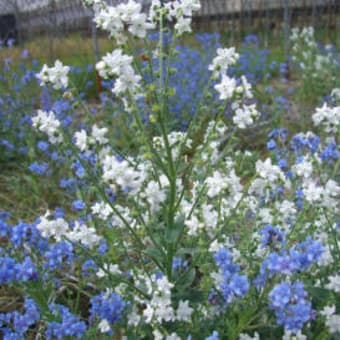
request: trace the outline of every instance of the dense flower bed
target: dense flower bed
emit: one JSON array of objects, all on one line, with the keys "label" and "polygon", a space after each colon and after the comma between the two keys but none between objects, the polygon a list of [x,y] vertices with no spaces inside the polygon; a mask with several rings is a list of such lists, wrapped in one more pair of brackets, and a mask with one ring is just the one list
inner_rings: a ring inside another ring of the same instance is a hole
[{"label": "dense flower bed", "polygon": [[[164,2],[153,0],[149,14],[142,13],[140,4],[131,0],[115,7],[98,0],[84,0],[84,4],[93,8],[97,26],[109,32],[119,46],[95,65],[111,94],[102,95],[102,107],[111,106],[111,116],[91,109],[70,81],[71,68],[58,61],[52,66],[45,65],[36,75],[42,87],[54,102],[45,103],[30,116],[32,133],[38,141],[37,147],[45,156],[45,161],[38,160],[30,165],[30,170],[42,176],[57,168],[62,169],[62,175],[55,184],[65,190],[67,198],[63,208],[52,207],[36,220],[16,222],[6,211],[0,214],[0,286],[23,297],[18,309],[0,311],[0,332],[5,339],[24,339],[32,337],[98,339],[104,338],[151,339],[300,339],[337,337],[340,331],[339,296],[340,289],[339,252],[339,149],[338,144],[340,119],[339,90],[335,89],[330,97],[312,114],[313,130],[293,133],[283,127],[273,127],[268,135],[267,148],[261,154],[249,145],[248,150],[239,147],[240,136],[251,131],[264,116],[253,90],[254,82],[270,76],[259,68],[250,73],[237,50],[220,46],[215,36],[199,37],[205,50],[218,49],[205,55],[206,60],[195,51],[179,44],[182,34],[191,31],[191,15],[201,7],[198,0]],[[120,144],[113,132],[116,115],[124,116],[126,130],[134,142],[133,148]],[[142,42],[145,50],[132,50],[137,40]],[[257,44],[251,37],[247,44]],[[207,68],[203,77],[201,68]]]}]

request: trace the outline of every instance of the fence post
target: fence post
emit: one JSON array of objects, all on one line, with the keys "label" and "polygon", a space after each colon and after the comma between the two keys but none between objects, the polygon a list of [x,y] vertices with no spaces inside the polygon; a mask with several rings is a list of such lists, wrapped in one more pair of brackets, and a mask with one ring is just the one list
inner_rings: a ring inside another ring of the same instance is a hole
[{"label": "fence post", "polygon": [[312,7],[312,25],[315,30],[316,27],[316,0],[313,0]]},{"label": "fence post", "polygon": [[55,31],[54,33],[55,24],[53,19],[54,15],[54,0],[50,0],[48,4],[48,14],[49,22],[48,26],[49,26],[48,32],[49,46],[49,56],[50,62],[52,62],[54,58],[54,37]]},{"label": "fence post", "polygon": [[95,23],[92,19],[92,36],[93,50],[96,64],[99,60],[100,56],[99,45],[98,41],[97,28]]},{"label": "fence post", "polygon": [[22,32],[22,25],[21,20],[22,20],[20,12],[20,7],[17,2],[17,0],[14,0],[13,7],[15,19],[15,23],[17,35],[17,41],[19,45],[21,45],[23,41]]},{"label": "fence post", "polygon": [[290,0],[284,0],[284,27],[285,25],[284,32],[284,47],[285,57],[287,65],[288,71],[289,69],[289,50],[290,26],[290,12],[289,10]]},{"label": "fence post", "polygon": [[264,7],[265,5],[265,33],[264,42],[265,48],[268,48],[269,44],[269,34],[270,28],[269,11],[269,7],[268,0],[265,0]]},{"label": "fence post", "polygon": [[236,11],[235,5],[235,1],[231,1],[233,2],[228,6],[228,10],[230,10],[231,20],[231,30],[230,41],[230,45],[233,45],[235,41],[235,32],[236,28],[235,27],[236,23],[235,19]]}]

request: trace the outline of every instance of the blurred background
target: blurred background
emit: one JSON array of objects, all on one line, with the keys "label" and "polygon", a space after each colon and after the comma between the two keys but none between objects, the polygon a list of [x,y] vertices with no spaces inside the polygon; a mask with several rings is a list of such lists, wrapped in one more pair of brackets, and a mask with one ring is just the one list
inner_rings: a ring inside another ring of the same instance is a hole
[{"label": "blurred background", "polygon": [[[201,0],[202,7],[200,12],[195,16],[195,31],[208,32],[222,32],[225,42],[235,45],[241,43],[246,35],[257,34],[264,48],[265,47],[279,44],[288,54],[289,44],[289,34],[291,27],[303,27],[310,26],[314,27],[317,38],[325,43],[339,44],[340,38],[340,0]],[[39,58],[48,61],[63,57],[72,58],[72,56],[87,58],[89,62],[94,60],[108,48],[108,43],[92,23],[92,15],[91,10],[84,8],[80,0],[0,0],[0,39],[3,45],[10,45],[15,44],[21,48],[26,48],[32,51],[39,49]],[[139,0],[146,10],[150,4],[150,0]],[[123,0],[106,0],[107,3],[116,4]]]}]

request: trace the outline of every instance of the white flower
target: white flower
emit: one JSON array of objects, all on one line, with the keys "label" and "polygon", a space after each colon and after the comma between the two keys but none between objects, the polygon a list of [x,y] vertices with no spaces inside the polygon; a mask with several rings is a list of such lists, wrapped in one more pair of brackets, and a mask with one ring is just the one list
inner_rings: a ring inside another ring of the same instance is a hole
[{"label": "white flower", "polygon": [[57,242],[61,241],[63,236],[67,235],[69,231],[69,226],[67,222],[63,219],[61,218],[53,219],[49,219],[51,215],[49,211],[47,211],[45,215],[42,217],[40,217],[40,221],[37,226],[37,228],[40,232],[42,236],[46,238],[53,237],[54,237]]},{"label": "white flower", "polygon": [[161,203],[163,203],[164,202],[166,198],[166,194],[163,189],[160,188],[158,183],[155,181],[150,181],[145,189],[144,194],[148,203],[150,204],[151,212],[155,212],[159,210]]},{"label": "white flower", "polygon": [[192,12],[200,10],[201,7],[200,2],[199,0],[180,0],[178,1],[174,1],[173,5],[174,7],[174,9],[178,16],[182,16],[182,15],[191,17],[192,16]]},{"label": "white flower", "polygon": [[133,69],[131,68],[128,72],[122,73],[118,79],[116,81],[112,90],[113,93],[118,96],[122,94],[123,93],[128,92],[137,97],[139,96],[140,84],[142,77],[134,73]]},{"label": "white flower", "polygon": [[63,137],[60,132],[59,130],[60,124],[59,120],[56,119],[54,113],[51,111],[47,112],[40,110],[37,111],[37,116],[33,117],[32,118],[32,126],[47,135],[50,142],[50,143],[54,144],[58,144],[62,142],[63,141]]},{"label": "white flower", "polygon": [[90,248],[92,248],[97,245],[100,241],[101,237],[96,234],[96,230],[92,227],[88,227],[84,224],[80,224],[77,220],[74,227],[67,235],[67,237],[72,241],[79,242],[86,246]]},{"label": "white flower", "polygon": [[108,204],[104,202],[96,202],[91,208],[91,210],[93,214],[98,216],[100,219],[105,220],[113,213],[113,211],[109,204]]},{"label": "white flower", "polygon": [[111,329],[111,328],[108,321],[106,319],[102,319],[98,325],[98,329],[99,329],[101,333],[106,333],[110,331]]},{"label": "white flower", "polygon": [[209,70],[214,72],[218,71],[219,72],[223,75],[228,68],[230,66],[236,63],[239,57],[239,56],[238,52],[237,54],[234,47],[230,47],[232,48],[224,48],[226,49],[218,48],[217,51],[217,55],[213,60],[212,64],[209,66]]},{"label": "white flower", "polygon": [[117,12],[120,13],[120,18],[121,16],[122,21],[127,22],[131,22],[136,15],[140,14],[142,8],[141,4],[136,2],[132,0],[130,0],[126,3],[123,3],[119,4],[116,8]]},{"label": "white flower", "polygon": [[326,286],[326,288],[335,292],[340,292],[340,275],[333,275],[335,276],[331,276],[327,279],[329,279],[329,283]]},{"label": "white flower", "polygon": [[163,336],[161,332],[159,330],[155,329],[153,332],[154,340],[163,340]]},{"label": "white flower", "polygon": [[336,212],[338,211],[339,200],[338,198],[340,194],[340,187],[337,182],[331,179],[329,179],[326,184],[323,190],[322,195],[322,206],[327,207],[333,209],[335,213]]},{"label": "white flower", "polygon": [[336,107],[333,108],[328,106],[325,102],[322,107],[316,109],[316,112],[312,117],[315,126],[323,125],[325,132],[330,133],[336,133],[340,124],[340,106]]},{"label": "white flower", "polygon": [[41,86],[49,84],[52,84],[53,88],[56,89],[66,88],[68,85],[68,73],[70,69],[70,67],[69,66],[65,66],[58,60],[56,60],[55,63],[54,67],[50,67],[50,69],[47,65],[43,65],[42,71],[35,76],[41,81]]},{"label": "white flower", "polygon": [[115,7],[111,6],[105,6],[96,12],[93,21],[96,23],[97,27],[109,32],[110,36],[114,37],[115,36],[120,34],[124,28],[124,23],[122,22],[120,14]]},{"label": "white flower", "polygon": [[190,219],[185,221],[185,225],[189,228],[188,235],[192,236],[197,234],[199,230],[203,228],[203,224],[200,223],[198,219],[195,215],[192,215]]},{"label": "white flower", "polygon": [[326,246],[324,243],[323,248],[324,246],[324,251],[322,253],[320,260],[318,262],[319,265],[322,266],[327,266],[333,263],[334,261],[331,250],[330,249],[328,243]]},{"label": "white flower", "polygon": [[233,121],[235,125],[237,125],[238,128],[243,129],[253,124],[255,119],[259,117],[259,113],[256,108],[255,104],[249,105],[244,105],[240,106],[236,103],[232,103],[234,104],[232,106],[235,111],[235,115],[233,117]]},{"label": "white flower", "polygon": [[294,333],[286,329],[285,328],[285,332],[282,338],[282,340],[307,340],[307,336],[303,335],[300,329],[297,333]]},{"label": "white flower", "polygon": [[311,181],[312,182],[306,183],[304,183],[303,190],[304,195],[306,199],[309,203],[315,203],[320,201],[322,193],[323,193],[323,188],[319,186],[316,185],[316,183]]},{"label": "white flower", "polygon": [[191,19],[189,18],[180,17],[175,25],[175,29],[176,29],[179,35],[181,35],[186,32],[191,32]]},{"label": "white flower", "polygon": [[149,303],[143,311],[143,315],[145,318],[145,322],[147,323],[151,323],[154,313],[154,310],[150,304]]},{"label": "white flower", "polygon": [[106,264],[106,263],[103,265],[104,269],[101,268],[97,271],[96,276],[100,278],[106,277],[108,272],[112,274],[117,275],[121,274],[121,272],[118,265],[116,264]]},{"label": "white flower", "polygon": [[136,327],[139,323],[141,319],[141,316],[140,316],[136,307],[137,306],[133,306],[133,307],[132,311],[128,314],[128,325]]},{"label": "white flower", "polygon": [[137,96],[140,86],[141,76],[135,74],[132,64],[133,58],[130,56],[123,54],[122,49],[115,49],[112,53],[108,53],[103,57],[101,61],[96,64],[96,68],[100,76],[105,79],[109,78],[113,76],[117,77],[112,91],[117,95],[119,95],[127,91]]},{"label": "white flower", "polygon": [[81,131],[77,132],[74,134],[75,140],[75,144],[80,150],[81,151],[85,151],[87,148],[87,135],[86,131],[82,129]]},{"label": "white flower", "polygon": [[226,188],[226,184],[227,184],[219,171],[214,171],[213,175],[212,177],[208,177],[205,181],[206,185],[207,185],[208,191],[207,193],[208,197],[212,198],[218,195],[222,191]]},{"label": "white flower", "polygon": [[142,171],[139,171],[132,168],[126,160],[118,161],[116,157],[107,155],[104,159],[102,163],[103,171],[103,179],[107,182],[112,182],[117,184],[124,190],[129,188],[129,193],[133,194],[140,190],[142,183],[144,179],[144,175]]},{"label": "white flower", "polygon": [[331,333],[340,333],[340,315],[331,315],[326,321],[325,325],[329,327],[330,334]]},{"label": "white flower", "polygon": [[132,0],[129,0],[128,3],[122,3],[115,7],[105,5],[96,11],[94,20],[98,27],[109,32],[111,36],[115,38],[118,44],[122,44],[126,39],[123,34],[124,28],[127,27],[128,31],[134,36],[140,38],[145,38],[148,30],[152,29],[156,26],[152,22],[148,22],[146,14],[142,13],[142,5],[139,3]]},{"label": "white flower", "polygon": [[169,335],[167,335],[165,340],[181,340],[181,338],[174,332]]},{"label": "white flower", "polygon": [[132,61],[132,57],[124,54],[121,49],[116,49],[112,52],[107,54],[103,57],[101,61],[96,64],[96,68],[99,74],[102,78],[106,79],[112,76],[118,76],[123,73],[129,72],[131,67]]},{"label": "white flower", "polygon": [[293,171],[299,176],[301,177],[308,178],[312,175],[313,171],[313,166],[310,160],[306,157],[301,160],[297,164],[292,167]]},{"label": "white flower", "polygon": [[233,78],[228,77],[227,75],[223,74],[222,77],[221,83],[215,85],[214,87],[219,93],[220,94],[219,99],[221,100],[225,100],[230,99],[233,95],[234,91],[236,87],[236,80]]},{"label": "white flower", "polygon": [[239,336],[239,340],[260,340],[260,337],[258,333],[256,332],[255,332],[253,337],[247,334],[245,334],[241,333]]},{"label": "white flower", "polygon": [[146,21],[146,15],[143,13],[139,13],[141,14],[136,14],[133,18],[132,22],[128,29],[129,32],[134,36],[138,38],[145,38],[147,34],[147,31],[154,28],[156,26],[155,25],[151,23]]},{"label": "white flower", "polygon": [[335,305],[331,305],[333,306],[325,306],[323,310],[320,313],[322,316],[329,317],[334,314],[335,314],[336,310],[336,309]]},{"label": "white flower", "polygon": [[202,216],[205,223],[205,226],[210,228],[214,228],[217,226],[218,218],[218,212],[214,210],[214,208],[212,205],[208,204],[203,204],[202,207]]},{"label": "white flower", "polygon": [[260,160],[257,160],[256,165],[256,171],[260,176],[262,178],[269,182],[274,182],[279,179],[284,180],[284,175],[280,168],[276,165],[273,165],[271,159],[267,158],[264,162]]},{"label": "white flower", "polygon": [[108,128],[99,128],[95,123],[92,127],[92,137],[97,143],[103,145],[101,144],[105,144],[109,141],[108,140],[105,136],[105,135],[108,131]]},{"label": "white flower", "polygon": [[176,312],[176,317],[178,321],[190,321],[193,310],[189,305],[189,301],[188,300],[184,301],[181,300],[179,303],[178,308]]},{"label": "white flower", "polygon": [[331,93],[331,95],[335,100],[340,101],[340,88],[334,88]]},{"label": "white flower", "polygon": [[253,98],[253,93],[251,91],[252,87],[250,83],[248,82],[247,78],[243,75],[242,74],[241,79],[242,87],[244,96],[249,99]]},{"label": "white flower", "polygon": [[261,222],[261,224],[272,224],[274,219],[274,218],[271,212],[271,209],[267,208],[261,208],[258,213],[259,218]]}]

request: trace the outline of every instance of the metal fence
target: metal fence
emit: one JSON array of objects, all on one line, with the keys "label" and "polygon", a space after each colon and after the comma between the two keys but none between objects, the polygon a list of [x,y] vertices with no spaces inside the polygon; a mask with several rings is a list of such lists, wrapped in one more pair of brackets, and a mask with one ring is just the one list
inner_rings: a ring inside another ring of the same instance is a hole
[{"label": "metal fence", "polygon": [[[277,41],[283,42],[288,54],[289,42],[289,31],[292,26],[313,26],[319,32],[320,38],[328,42],[339,43],[340,35],[340,0],[201,0],[202,9],[194,18],[195,29],[202,31],[221,31],[228,35],[231,43],[236,43],[246,34],[261,33],[265,45]],[[84,8],[80,0],[0,0],[0,39],[14,38],[18,43],[23,45],[34,42],[39,51],[54,60],[60,54],[59,47],[63,46],[71,54],[77,55],[82,54],[98,56],[100,48],[100,36],[92,22],[92,12],[88,9]],[[151,0],[138,0],[147,8]],[[116,4],[125,0],[108,0],[107,3]],[[67,38],[79,44],[66,45]]]}]

